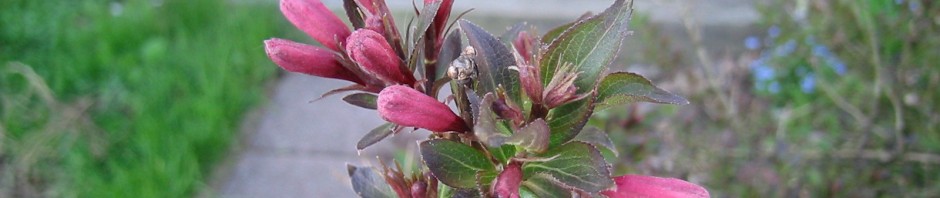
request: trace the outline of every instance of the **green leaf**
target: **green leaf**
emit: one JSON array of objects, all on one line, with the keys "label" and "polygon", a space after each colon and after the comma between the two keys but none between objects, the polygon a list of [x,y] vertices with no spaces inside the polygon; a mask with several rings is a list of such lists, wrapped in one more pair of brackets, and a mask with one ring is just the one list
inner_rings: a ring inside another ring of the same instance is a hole
[{"label": "green leaf", "polygon": [[577,136],[585,124],[586,124],[593,112],[596,96],[590,96],[581,100],[568,103],[550,110],[547,117],[549,121],[549,126],[552,132],[550,138],[550,147],[552,147],[566,143]]},{"label": "green leaf", "polygon": [[[434,139],[421,142],[419,145],[421,156],[431,173],[443,183],[449,186],[457,188],[476,188],[478,175],[485,179],[488,178],[491,180],[497,173],[493,164],[488,160],[484,154],[467,145],[454,141],[442,139]],[[483,181],[484,184],[490,181]]]},{"label": "green leaf", "polygon": [[508,163],[509,159],[515,156],[516,152],[516,149],[514,145],[503,145],[499,147],[488,147],[489,152],[490,151],[494,158],[495,158],[504,164]]},{"label": "green leaf", "polygon": [[689,104],[688,100],[654,86],[651,81],[638,74],[626,72],[619,72],[607,75],[600,83],[598,89],[598,108],[602,109],[613,106],[638,102],[649,102],[667,104],[676,104],[680,105]]},{"label": "green leaf", "polygon": [[522,104],[521,98],[522,98],[518,74],[508,68],[515,65],[515,61],[510,50],[494,36],[484,30],[480,27],[466,20],[459,20],[458,23],[461,29],[467,36],[469,41],[469,45],[474,48],[476,55],[473,59],[476,65],[477,74],[475,80],[478,84],[474,88],[479,95],[484,95],[487,93],[496,93],[497,87],[502,86],[505,90],[507,95],[511,100],[517,104]]},{"label": "green leaf", "polygon": [[602,13],[586,20],[580,21],[564,32],[550,44],[545,55],[541,61],[542,81],[545,86],[549,83],[557,67],[570,62],[581,73],[575,83],[579,93],[584,93],[592,90],[599,76],[615,58],[620,49],[621,44],[628,33],[629,20],[632,13],[632,1],[617,0],[614,4]]},{"label": "green leaf", "polygon": [[343,100],[350,104],[364,108],[369,109],[373,109],[374,111],[377,107],[377,102],[376,104],[377,97],[376,95],[367,93],[356,93],[354,94],[348,95],[343,98]]},{"label": "green leaf", "polygon": [[[581,72],[575,83],[580,94],[594,90],[598,77],[615,58],[623,40],[627,33],[628,22],[632,13],[632,1],[617,0],[612,6],[599,15],[580,21],[559,35],[557,39],[553,40],[541,62],[542,82],[546,86],[552,78],[556,69],[564,63],[570,63]],[[555,108],[550,111],[548,120],[552,133],[549,147],[562,144],[574,138],[580,131],[592,113],[596,99],[596,95],[582,100],[569,103]],[[545,39],[550,39],[551,35],[546,35]]]},{"label": "green leaf", "polygon": [[520,192],[521,198],[527,194],[534,194],[534,196],[529,195],[529,197],[550,198],[564,198],[573,197],[571,191],[563,187],[561,183],[550,175],[542,173],[530,177],[526,180],[522,182],[522,187],[520,188]]},{"label": "green leaf", "polygon": [[454,197],[455,189],[446,185],[439,185],[438,188],[438,198],[450,198]]},{"label": "green leaf", "polygon": [[358,167],[347,164],[347,168],[354,191],[361,197],[375,197],[379,198],[384,197],[395,197],[391,189],[384,179],[371,168],[369,167]]},{"label": "green leaf", "polygon": [[619,155],[619,154],[611,139],[609,137],[607,133],[595,127],[588,127],[583,129],[573,141],[577,141],[587,143],[592,145],[596,147],[604,147],[614,153],[615,156]]},{"label": "green leaf", "polygon": [[550,30],[542,37],[541,42],[545,44],[550,44],[556,39],[563,33],[574,25],[580,21],[576,21],[574,22],[568,23],[554,28],[554,29]]},{"label": "green leaf", "polygon": [[[540,155],[542,157],[554,158],[550,160],[542,162],[530,162],[523,165],[524,176],[532,176],[543,174],[550,176],[565,186],[591,193],[597,193],[604,190],[609,189],[615,185],[610,175],[609,166],[600,153],[594,146],[585,143],[577,142],[571,142],[562,146],[553,148]],[[539,177],[526,179],[540,179]]]},{"label": "green leaf", "polygon": [[563,33],[579,22],[580,22],[594,16],[591,12],[587,12],[577,19],[576,21],[569,23],[561,25],[550,30],[544,35],[542,37],[541,42],[545,44],[550,44],[556,39]]},{"label": "green leaf", "polygon": [[539,196],[534,193],[526,188],[525,186],[521,186],[519,190],[520,192],[520,198],[539,198]]},{"label": "green leaf", "polygon": [[529,152],[540,153],[544,151],[548,148],[549,144],[550,130],[548,124],[543,119],[539,118],[531,122],[514,133],[505,142],[520,146]]},{"label": "green leaf", "polygon": [[357,150],[362,150],[369,146],[370,146],[382,140],[394,132],[397,125],[390,123],[386,123],[375,128],[365,135],[358,141],[357,146]]}]

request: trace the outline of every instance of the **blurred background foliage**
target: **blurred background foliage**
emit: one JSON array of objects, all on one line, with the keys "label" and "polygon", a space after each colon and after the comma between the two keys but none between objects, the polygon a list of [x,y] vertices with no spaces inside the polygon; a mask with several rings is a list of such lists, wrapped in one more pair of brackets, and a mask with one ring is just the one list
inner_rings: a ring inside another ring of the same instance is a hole
[{"label": "blurred background foliage", "polygon": [[[690,98],[693,104],[676,108],[642,104],[599,113],[593,124],[604,126],[622,147],[618,172],[637,173],[679,177],[703,184],[717,197],[938,197],[940,192],[940,113],[937,106],[940,94],[934,86],[940,83],[940,3],[933,1],[903,0],[798,0],[794,1],[759,1],[758,6],[762,18],[755,34],[741,41],[742,50],[704,49],[695,37],[700,31],[691,19],[684,19],[691,43],[669,44],[671,39],[662,37],[656,26],[644,24],[642,15],[638,18],[637,37],[644,47],[640,56],[629,61],[661,68],[656,81]],[[669,48],[647,46],[679,46]],[[692,50],[685,54],[674,52]]]},{"label": "blurred background foliage", "polygon": [[242,3],[220,0],[165,0],[161,1],[141,0],[112,1],[100,0],[66,1],[0,0],[0,102],[0,197],[187,197],[204,186],[215,162],[219,161],[238,134],[239,122],[247,110],[262,101],[266,82],[274,78],[275,68],[264,55],[262,41],[287,29],[274,4]]},{"label": "blurred background foliage", "polygon": [[[937,105],[940,95],[932,86],[940,83],[940,3],[927,0],[757,0],[761,23],[741,29],[753,35],[735,42],[735,49],[706,48],[698,21],[684,14],[684,39],[663,32],[675,31],[652,23],[639,9],[634,18],[634,33],[621,59],[627,70],[647,75],[659,86],[689,98],[693,104],[679,107],[641,104],[600,111],[591,123],[608,131],[621,149],[614,172],[679,177],[706,186],[714,197],[940,197],[940,115]],[[276,67],[264,57],[262,39],[287,36],[296,40],[309,40],[282,19],[274,3],[222,0],[106,0],[54,1],[0,0],[0,197],[191,197],[207,187],[212,171],[235,141],[243,115],[265,99],[265,85],[276,78]]]}]

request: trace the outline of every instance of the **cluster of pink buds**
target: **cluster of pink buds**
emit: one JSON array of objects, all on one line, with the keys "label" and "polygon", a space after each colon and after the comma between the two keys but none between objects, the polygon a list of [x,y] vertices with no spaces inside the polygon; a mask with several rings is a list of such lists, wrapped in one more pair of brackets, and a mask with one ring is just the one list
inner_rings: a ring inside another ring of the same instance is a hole
[{"label": "cluster of pink buds", "polygon": [[[355,13],[347,13],[353,23],[353,31],[345,24],[319,0],[281,0],[280,5],[281,11],[290,22],[322,45],[321,47],[275,38],[264,41],[268,57],[282,68],[288,71],[322,77],[349,81],[357,84],[341,90],[360,90],[379,94],[378,109],[381,116],[390,122],[403,126],[422,128],[438,132],[454,131],[461,132],[466,131],[467,127],[447,106],[430,96],[428,87],[420,82],[434,81],[427,79],[418,80],[413,70],[407,65],[401,37],[389,10],[383,0],[348,0],[346,6],[353,6]],[[439,6],[425,37],[427,46],[427,59],[433,61],[442,43],[453,0],[424,0],[426,5],[434,4]]]}]

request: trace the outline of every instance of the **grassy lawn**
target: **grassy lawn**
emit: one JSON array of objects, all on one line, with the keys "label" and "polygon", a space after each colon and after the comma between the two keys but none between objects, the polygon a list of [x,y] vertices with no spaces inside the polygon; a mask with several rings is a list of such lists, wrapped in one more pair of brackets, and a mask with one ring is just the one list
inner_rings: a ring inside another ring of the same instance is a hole
[{"label": "grassy lawn", "polygon": [[0,3],[0,197],[46,196],[63,197],[187,197],[205,186],[208,175],[236,136],[244,112],[264,99],[263,84],[274,77],[276,67],[264,56],[262,40],[281,34],[275,31],[287,28],[274,3],[233,3],[221,0],[109,1],[99,0],[61,1],[5,0]]}]

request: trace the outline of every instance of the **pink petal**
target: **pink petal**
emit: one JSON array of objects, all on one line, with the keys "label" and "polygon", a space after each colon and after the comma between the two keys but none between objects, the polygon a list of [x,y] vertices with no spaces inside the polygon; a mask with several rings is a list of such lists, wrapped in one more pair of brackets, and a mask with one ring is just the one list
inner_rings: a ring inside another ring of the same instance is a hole
[{"label": "pink petal", "polygon": [[359,84],[363,84],[359,78],[341,65],[335,52],[322,48],[295,42],[283,39],[273,38],[265,41],[265,50],[269,58],[275,63],[284,69],[288,71],[328,78],[342,79],[354,82]]},{"label": "pink petal", "polygon": [[605,195],[611,198],[655,197],[666,198],[709,198],[709,193],[705,188],[679,179],[639,175],[625,175],[614,178],[618,189],[601,192]]},{"label": "pink petal", "polygon": [[336,51],[342,50],[342,45],[338,42],[345,41],[350,34],[349,28],[319,0],[281,0],[280,5],[281,11],[288,20],[298,28],[303,31],[326,47]]},{"label": "pink petal", "polygon": [[[540,73],[538,66],[530,65],[526,63],[522,63],[517,66],[519,74],[520,83],[527,96],[534,102],[532,103],[541,104],[543,101],[543,90]],[[517,63],[521,61],[517,53]]]},{"label": "pink petal", "polygon": [[385,26],[383,22],[381,17],[377,16],[371,16],[373,17],[368,17],[365,21],[365,28],[371,30],[372,30],[381,35],[384,35],[385,30]]},{"label": "pink petal", "polygon": [[528,31],[520,31],[517,35],[516,39],[513,41],[513,45],[515,49],[522,57],[526,64],[527,63],[531,63],[532,54],[530,50],[532,43],[533,38],[526,32]]},{"label": "pink petal", "polygon": [[372,30],[366,29],[360,29],[355,31],[348,37],[347,42],[346,50],[352,60],[359,64],[362,69],[391,84],[411,84],[415,82],[414,76],[402,70],[402,62],[386,40],[382,35]]},{"label": "pink petal", "polygon": [[361,7],[366,8],[363,11],[367,13],[367,15],[373,15],[377,13],[377,4],[372,0],[357,0],[359,3]]},{"label": "pink petal", "polygon": [[462,132],[467,131],[467,127],[463,120],[454,113],[444,104],[431,97],[417,91],[409,87],[400,85],[395,85],[385,88],[380,92],[377,100],[379,113],[382,118],[390,122],[404,126],[422,128],[436,132],[444,132],[451,131]]},{"label": "pink petal", "polygon": [[514,161],[508,164],[503,171],[499,174],[495,183],[493,191],[498,198],[520,198],[519,190],[522,179],[521,163]]},{"label": "pink petal", "polygon": [[416,181],[412,184],[411,189],[411,197],[416,198],[427,197],[427,185],[425,182],[421,181]]}]

